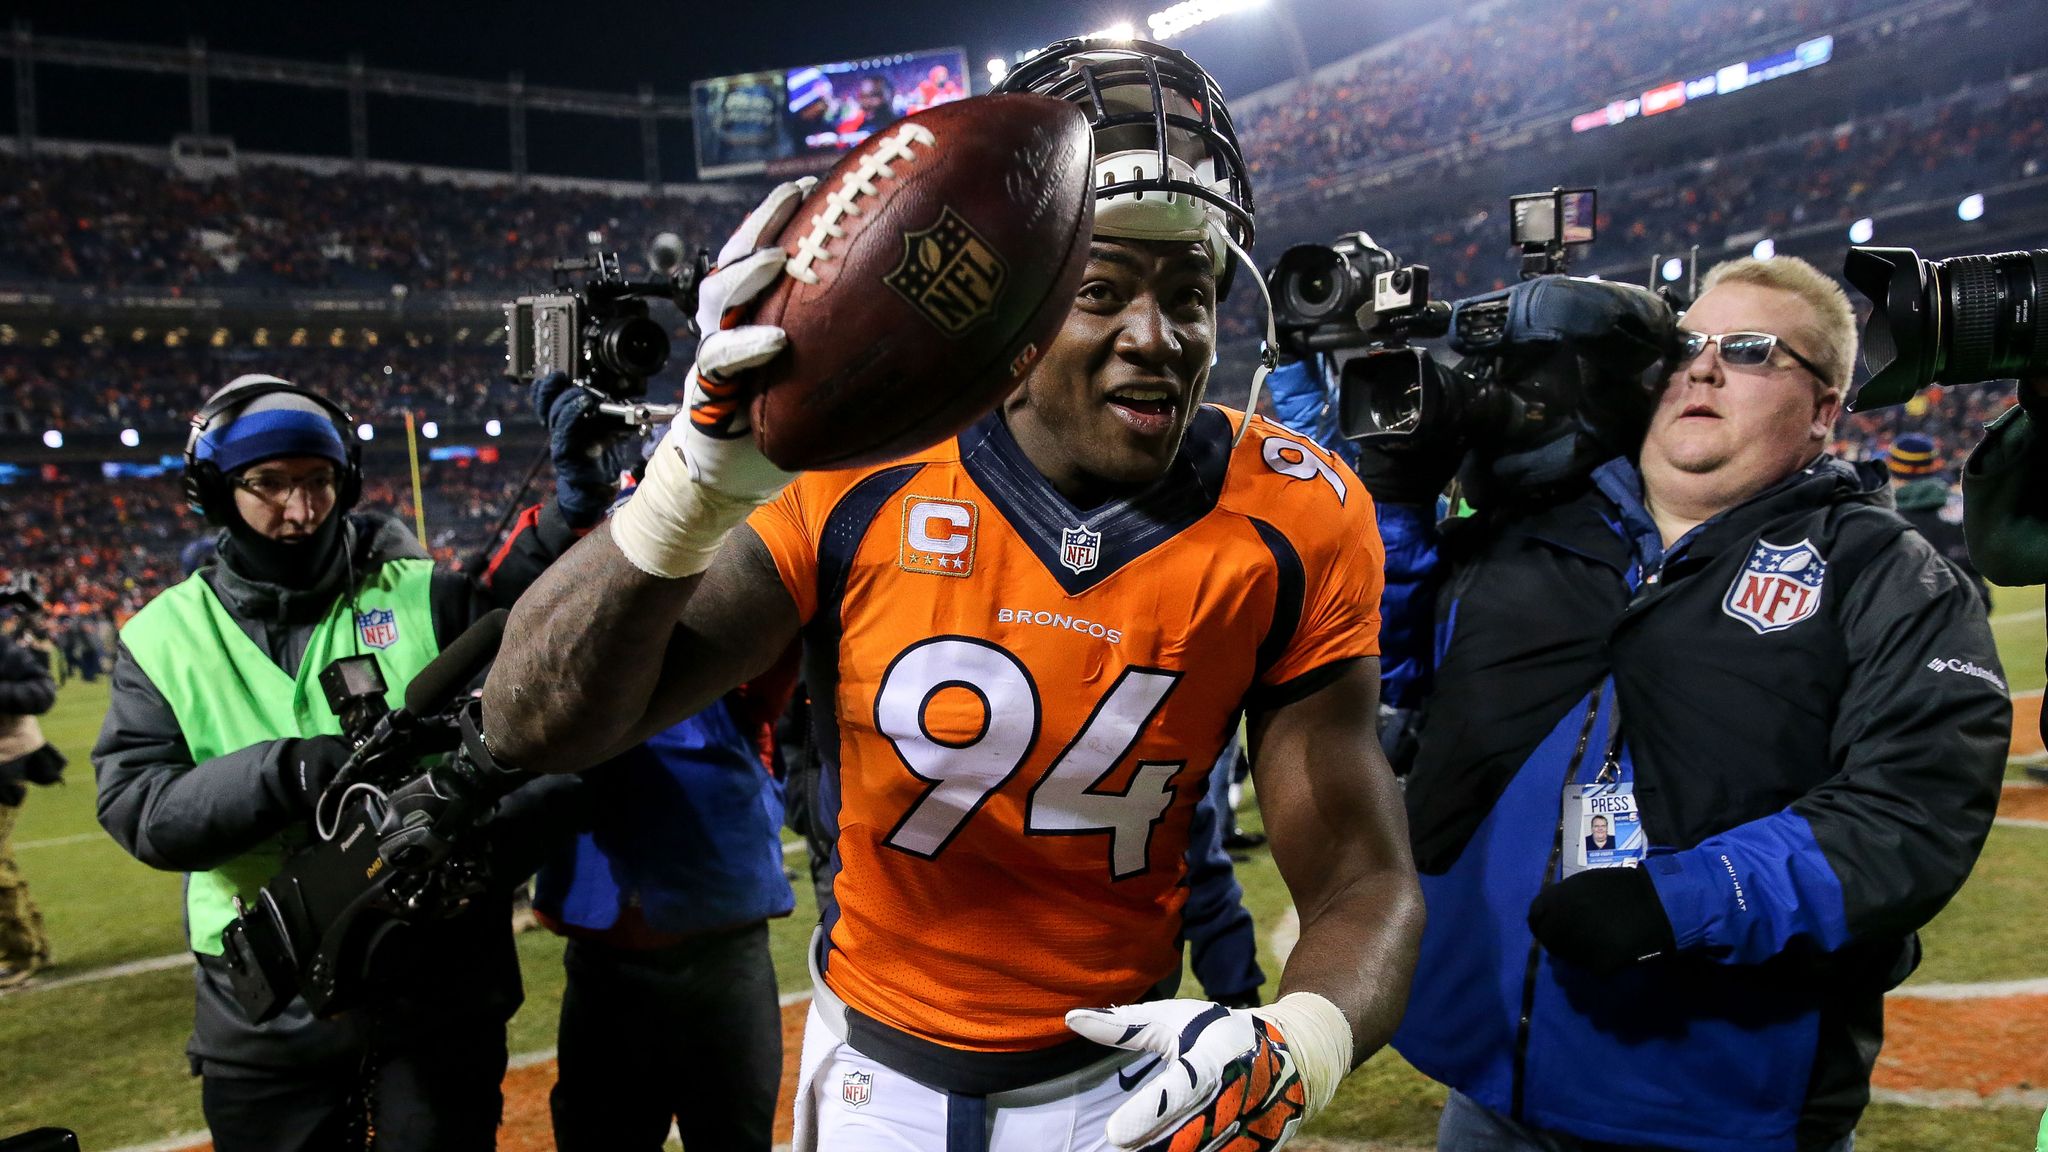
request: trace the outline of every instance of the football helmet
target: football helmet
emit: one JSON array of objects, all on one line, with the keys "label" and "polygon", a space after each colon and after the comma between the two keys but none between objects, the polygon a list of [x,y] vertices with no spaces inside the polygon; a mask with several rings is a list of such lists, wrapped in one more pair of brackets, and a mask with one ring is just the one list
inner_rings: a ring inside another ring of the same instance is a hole
[{"label": "football helmet", "polygon": [[1089,118],[1095,146],[1096,234],[1131,239],[1201,241],[1209,247],[1222,287],[1234,270],[1230,257],[1250,249],[1255,232],[1253,194],[1231,119],[1214,79],[1185,53],[1152,42],[1097,37],[1066,39],[1047,47],[1012,69],[994,91],[1044,95],[1078,104]]}]

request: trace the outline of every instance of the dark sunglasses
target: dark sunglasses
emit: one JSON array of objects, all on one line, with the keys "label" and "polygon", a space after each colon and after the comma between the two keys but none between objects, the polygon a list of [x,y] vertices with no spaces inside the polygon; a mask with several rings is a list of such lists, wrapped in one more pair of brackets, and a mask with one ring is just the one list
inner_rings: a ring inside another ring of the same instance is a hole
[{"label": "dark sunglasses", "polygon": [[1799,365],[1824,382],[1827,378],[1819,367],[1791,347],[1778,335],[1759,332],[1734,332],[1718,334],[1707,334],[1681,328],[1678,366],[1686,365],[1703,353],[1708,344],[1717,344],[1721,361],[1731,367],[1761,367],[1768,363],[1774,350],[1781,349]]}]

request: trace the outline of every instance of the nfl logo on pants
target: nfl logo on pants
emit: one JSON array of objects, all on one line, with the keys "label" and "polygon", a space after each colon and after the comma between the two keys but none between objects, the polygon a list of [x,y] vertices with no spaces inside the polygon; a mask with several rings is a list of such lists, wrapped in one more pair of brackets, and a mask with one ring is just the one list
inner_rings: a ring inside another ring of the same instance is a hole
[{"label": "nfl logo on pants", "polygon": [[871,1073],[855,1071],[850,1071],[844,1074],[842,1085],[842,1100],[850,1107],[858,1108],[870,1103],[873,1077]]}]

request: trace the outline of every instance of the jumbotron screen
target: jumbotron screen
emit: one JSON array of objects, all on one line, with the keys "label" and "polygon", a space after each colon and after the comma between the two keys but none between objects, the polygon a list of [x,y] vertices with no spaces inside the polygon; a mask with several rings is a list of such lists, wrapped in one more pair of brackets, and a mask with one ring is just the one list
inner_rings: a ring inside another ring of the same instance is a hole
[{"label": "jumbotron screen", "polygon": [[714,78],[693,83],[693,106],[699,178],[761,175],[790,176],[821,170],[877,130],[913,112],[968,96],[965,52],[957,47]]}]

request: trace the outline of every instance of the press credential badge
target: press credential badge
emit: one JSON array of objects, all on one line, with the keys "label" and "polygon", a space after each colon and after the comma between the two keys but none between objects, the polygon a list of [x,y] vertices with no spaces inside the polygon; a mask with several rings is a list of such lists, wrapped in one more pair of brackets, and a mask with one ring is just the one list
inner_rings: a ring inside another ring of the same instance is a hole
[{"label": "press credential badge", "polygon": [[1647,847],[1632,781],[1612,781],[1567,786],[1563,799],[1563,827],[1566,840],[1562,871],[1565,878],[1591,868],[1636,866],[1645,858]]}]

